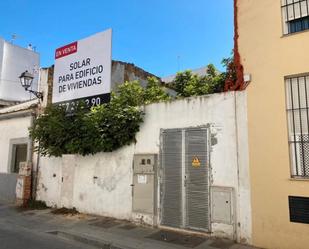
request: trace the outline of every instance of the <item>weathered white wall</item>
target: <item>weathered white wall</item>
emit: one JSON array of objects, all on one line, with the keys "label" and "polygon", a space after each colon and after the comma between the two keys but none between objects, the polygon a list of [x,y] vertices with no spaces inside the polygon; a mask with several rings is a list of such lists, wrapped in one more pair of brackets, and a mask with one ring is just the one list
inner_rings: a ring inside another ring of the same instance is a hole
[{"label": "weathered white wall", "polygon": [[40,61],[39,54],[31,50],[14,45],[0,38],[0,95],[0,99],[4,100],[21,101],[25,101],[30,99],[30,97],[35,98],[23,89],[18,78],[21,73],[27,70],[31,73],[34,74],[34,78],[32,86],[32,90],[37,90],[38,86],[38,70],[40,65]]},{"label": "weathered white wall", "polygon": [[[195,127],[205,125],[210,126],[212,136],[211,141],[212,145],[210,157],[211,173],[211,186],[232,187],[235,192],[235,219],[233,225],[212,223],[212,232],[216,235],[235,238],[235,229],[238,240],[250,241],[251,231],[250,197],[248,175],[246,116],[246,97],[244,92],[237,93],[231,92],[191,98],[164,103],[156,103],[145,107],[145,119],[137,136],[137,143],[111,153],[102,153],[86,157],[76,156],[75,165],[73,198],[72,205],[81,211],[91,213],[129,219],[136,216],[132,214],[132,192],[131,185],[133,177],[132,166],[134,154],[145,153],[154,153],[159,154],[160,140],[160,129]],[[40,162],[40,176],[38,198],[45,201],[51,205],[61,205],[61,187],[61,158],[42,158]],[[237,153],[239,148],[243,149],[241,153]],[[238,129],[237,122],[242,122]]]},{"label": "weathered white wall", "polygon": [[116,91],[118,86],[127,81],[132,81],[137,80],[142,85],[140,86],[146,87],[148,82],[147,78],[153,75],[136,66],[133,64],[123,62],[119,61],[114,61],[113,59],[112,63],[111,82],[111,90]]},{"label": "weathered white wall", "polygon": [[131,219],[132,201],[131,187],[132,179],[132,165],[134,150],[134,146],[128,146],[116,152],[100,154],[89,157],[84,157],[78,156],[76,162],[75,181],[80,183],[74,185],[74,191],[73,206],[84,212],[87,212],[104,215],[125,219]]},{"label": "weathered white wall", "polygon": [[28,128],[30,127],[31,123],[31,116],[27,116],[25,117],[20,117],[12,119],[10,119],[0,120],[0,173],[10,173],[9,164],[11,158],[9,158],[9,151],[10,139],[24,138],[29,137],[29,133]]},{"label": "weathered white wall", "polygon": [[[76,156],[74,162],[75,165],[72,206],[82,212],[108,216],[124,219],[130,219],[132,211],[132,196],[131,191],[132,175],[132,166],[134,151],[134,145],[131,145],[114,152],[108,153],[99,153],[95,155],[86,157]],[[62,196],[67,194],[61,190],[62,166],[63,162],[67,156],[63,155],[64,159],[52,157],[50,158],[45,157],[40,159],[39,166],[40,171],[39,176],[38,193],[37,198],[46,201],[49,206],[60,206],[64,205]]]},{"label": "weathered white wall", "polygon": [[237,240],[243,243],[252,244],[252,238],[251,199],[250,181],[249,164],[249,155],[248,132],[247,102],[247,93],[246,91],[236,94],[235,103],[236,123],[237,143],[238,151],[237,149],[238,171],[238,189],[236,199],[237,197],[236,207],[237,205],[237,219],[239,223],[239,231],[237,234]]},{"label": "weathered white wall", "polygon": [[44,200],[48,206],[61,206],[61,197],[60,193],[61,189],[61,176],[62,158],[48,157],[40,157],[38,162],[39,172],[38,178],[39,178],[38,186],[37,199]]}]

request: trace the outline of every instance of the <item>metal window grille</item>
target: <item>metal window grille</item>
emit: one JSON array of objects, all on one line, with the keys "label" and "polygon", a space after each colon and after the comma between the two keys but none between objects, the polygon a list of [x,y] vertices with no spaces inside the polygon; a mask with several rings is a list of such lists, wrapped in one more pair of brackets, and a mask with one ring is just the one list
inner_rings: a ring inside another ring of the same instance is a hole
[{"label": "metal window grille", "polygon": [[286,93],[287,113],[288,121],[289,141],[289,145],[291,164],[291,173],[292,177],[309,177],[309,109],[309,75],[307,76],[295,77],[286,79]]},{"label": "metal window grille", "polygon": [[309,0],[282,0],[282,11],[284,27],[284,34],[286,34],[298,32],[304,30],[309,29]]}]

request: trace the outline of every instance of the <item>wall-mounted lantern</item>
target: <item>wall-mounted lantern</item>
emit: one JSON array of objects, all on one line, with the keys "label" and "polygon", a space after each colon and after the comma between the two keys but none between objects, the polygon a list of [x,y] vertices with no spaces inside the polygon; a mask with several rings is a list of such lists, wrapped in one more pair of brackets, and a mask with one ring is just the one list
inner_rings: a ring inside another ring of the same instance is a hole
[{"label": "wall-mounted lantern", "polygon": [[32,74],[27,71],[24,71],[19,77],[22,87],[27,91],[33,94],[38,98],[42,100],[43,100],[43,93],[41,92],[34,91],[30,89],[28,88],[30,88],[33,81],[34,77]]}]

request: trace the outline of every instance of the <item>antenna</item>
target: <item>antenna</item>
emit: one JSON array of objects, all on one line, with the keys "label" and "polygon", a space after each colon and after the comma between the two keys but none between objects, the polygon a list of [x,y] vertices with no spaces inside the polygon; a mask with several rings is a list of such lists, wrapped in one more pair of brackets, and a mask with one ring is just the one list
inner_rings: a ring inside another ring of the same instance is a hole
[{"label": "antenna", "polygon": [[177,70],[179,73],[180,69],[180,55],[177,55]]},{"label": "antenna", "polygon": [[14,44],[14,42],[18,37],[18,35],[14,33],[14,34],[11,35],[11,44]]}]

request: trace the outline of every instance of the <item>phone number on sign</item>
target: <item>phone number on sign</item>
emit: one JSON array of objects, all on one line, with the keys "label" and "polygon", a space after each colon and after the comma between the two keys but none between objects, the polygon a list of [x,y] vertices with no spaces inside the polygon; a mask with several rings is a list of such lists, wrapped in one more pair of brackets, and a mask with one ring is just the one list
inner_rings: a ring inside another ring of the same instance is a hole
[{"label": "phone number on sign", "polygon": [[92,98],[88,98],[71,101],[65,102],[58,104],[58,106],[65,107],[66,112],[70,112],[74,111],[77,106],[82,102],[85,103],[88,108],[92,108],[93,107],[98,106],[106,102],[107,101],[102,101],[104,100],[100,97],[90,97]]}]

